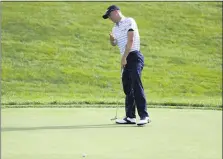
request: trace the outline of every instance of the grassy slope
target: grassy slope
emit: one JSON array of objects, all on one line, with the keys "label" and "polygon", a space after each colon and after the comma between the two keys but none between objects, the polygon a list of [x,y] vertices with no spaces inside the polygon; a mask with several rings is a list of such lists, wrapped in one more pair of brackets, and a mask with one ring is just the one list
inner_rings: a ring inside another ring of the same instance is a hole
[{"label": "grassy slope", "polygon": [[[109,45],[108,34],[113,24],[109,21],[102,20],[101,16],[106,8],[111,3],[93,2],[80,2],[64,3],[60,2],[42,3],[33,3],[16,2],[18,3],[3,2],[2,7],[2,103],[8,103],[13,102],[17,103],[22,102],[44,102],[46,103],[55,101],[64,102],[75,102],[79,101],[98,102],[113,102],[118,101],[123,102],[123,95],[120,91],[119,76],[119,55],[118,48],[114,48]],[[167,2],[146,2],[142,3],[132,2],[116,3],[121,7],[125,15],[134,17],[138,23],[141,36],[141,50],[145,57],[145,66],[143,74],[143,79],[145,90],[149,103],[166,103],[201,104],[220,105],[221,101],[222,81],[221,71],[222,67],[222,41],[221,2],[173,2],[175,3]]]}]

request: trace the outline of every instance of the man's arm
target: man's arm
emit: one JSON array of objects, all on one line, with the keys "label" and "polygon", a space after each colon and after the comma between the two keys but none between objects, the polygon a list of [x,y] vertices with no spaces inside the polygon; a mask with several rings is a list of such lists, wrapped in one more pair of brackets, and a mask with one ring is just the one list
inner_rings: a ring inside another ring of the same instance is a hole
[{"label": "man's arm", "polygon": [[130,29],[127,34],[127,43],[125,49],[125,51],[122,57],[121,64],[122,69],[127,63],[126,59],[131,49],[133,44],[134,30],[132,29]]},{"label": "man's arm", "polygon": [[132,47],[133,43],[134,31],[132,30],[130,31],[128,31],[127,38],[127,43],[125,49],[124,55],[123,56],[127,57]]}]

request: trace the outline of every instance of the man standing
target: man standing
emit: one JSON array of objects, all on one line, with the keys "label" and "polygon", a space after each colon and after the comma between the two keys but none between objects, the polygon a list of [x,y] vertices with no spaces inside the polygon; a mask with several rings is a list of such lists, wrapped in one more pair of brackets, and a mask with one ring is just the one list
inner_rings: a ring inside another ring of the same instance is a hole
[{"label": "man standing", "polygon": [[144,58],[140,50],[140,38],[137,25],[134,19],[129,17],[124,17],[121,12],[119,7],[115,5],[110,5],[107,9],[106,13],[102,17],[105,19],[109,18],[115,24],[110,35],[110,41],[112,46],[118,45],[120,52],[122,56],[121,61],[121,69],[123,69],[122,77],[122,81],[124,92],[126,96],[125,101],[125,107],[126,117],[123,119],[117,119],[116,122],[118,124],[136,124],[135,105],[136,103],[138,114],[140,119],[137,125],[144,125],[150,122],[149,115],[147,111],[146,100],[143,87],[141,80],[141,74],[144,64]]}]

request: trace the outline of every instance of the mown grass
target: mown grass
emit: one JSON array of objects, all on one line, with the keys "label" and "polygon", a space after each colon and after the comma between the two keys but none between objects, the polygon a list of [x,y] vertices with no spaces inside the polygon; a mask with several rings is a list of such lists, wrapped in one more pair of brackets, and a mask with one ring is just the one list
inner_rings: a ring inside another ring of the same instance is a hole
[{"label": "mown grass", "polygon": [[[144,127],[138,127],[135,125],[116,125],[109,119],[114,117],[115,109],[99,109],[95,108],[87,109],[65,109],[47,108],[45,109],[6,109],[2,110],[1,136],[2,140],[1,144],[2,148],[2,158],[13,159],[66,159],[78,159],[83,158],[81,154],[87,154],[86,158],[93,159],[143,159],[147,158],[162,159],[222,159],[222,114],[220,111],[190,110],[185,109],[181,110],[171,109],[149,109],[152,118],[152,122]],[[124,108],[117,114],[121,117],[124,113]]]},{"label": "mown grass", "polygon": [[[107,104],[116,102],[123,103],[123,94],[120,89],[120,74],[119,67],[120,56],[117,48],[110,47],[108,35],[113,24],[109,21],[103,20],[101,17],[110,2],[6,2],[2,2],[2,28],[1,32],[2,38],[2,104],[6,104],[15,103],[19,104],[52,103],[103,103]],[[222,2],[117,2],[126,16],[130,16],[136,19],[140,30],[141,40],[141,50],[145,57],[145,65],[142,78],[147,98],[148,104],[167,105],[198,105],[220,107],[222,106],[222,25]]]}]

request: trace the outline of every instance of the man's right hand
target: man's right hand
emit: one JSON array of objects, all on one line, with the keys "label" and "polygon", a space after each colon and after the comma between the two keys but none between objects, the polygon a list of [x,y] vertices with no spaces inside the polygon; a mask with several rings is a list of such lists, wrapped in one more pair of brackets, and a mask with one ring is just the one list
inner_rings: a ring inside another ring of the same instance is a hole
[{"label": "man's right hand", "polygon": [[115,39],[112,33],[108,34],[110,35],[110,40],[112,43]]},{"label": "man's right hand", "polygon": [[116,46],[117,44],[116,40],[112,33],[109,34],[110,38],[110,42],[112,46]]}]

